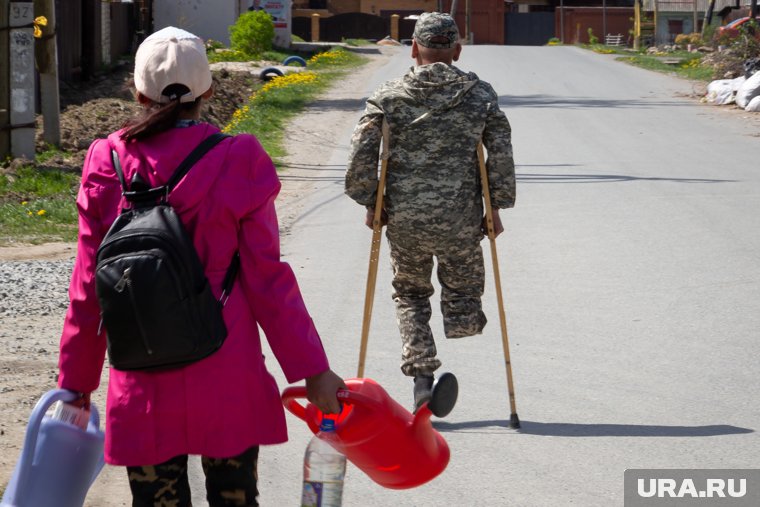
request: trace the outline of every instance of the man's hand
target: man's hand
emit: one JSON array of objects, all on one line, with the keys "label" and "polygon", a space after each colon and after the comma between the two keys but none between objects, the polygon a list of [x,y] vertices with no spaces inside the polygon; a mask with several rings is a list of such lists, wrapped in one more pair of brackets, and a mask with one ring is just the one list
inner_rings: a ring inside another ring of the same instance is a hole
[{"label": "man's hand", "polygon": [[341,405],[337,397],[337,393],[339,389],[347,389],[345,382],[336,374],[331,370],[328,369],[322,373],[306,378],[307,399],[325,414],[336,414],[341,412]]},{"label": "man's hand", "polygon": [[[498,237],[504,230],[499,214],[499,209],[493,208],[492,211],[492,215],[494,231],[494,237]],[[487,216],[484,216],[481,227],[484,234],[488,237]]]},{"label": "man's hand", "polygon": [[[374,213],[375,215],[374,209],[367,209],[365,217],[365,225],[370,228],[374,230],[373,221],[374,223]],[[388,217],[387,212],[383,209],[381,213],[380,219],[381,227],[387,225]]]}]

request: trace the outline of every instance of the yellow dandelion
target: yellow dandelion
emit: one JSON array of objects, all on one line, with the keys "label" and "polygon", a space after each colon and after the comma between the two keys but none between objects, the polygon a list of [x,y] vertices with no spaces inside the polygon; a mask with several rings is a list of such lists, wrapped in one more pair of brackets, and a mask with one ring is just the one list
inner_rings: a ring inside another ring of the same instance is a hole
[{"label": "yellow dandelion", "polygon": [[46,210],[42,209],[41,209],[37,211],[37,215],[40,216],[42,216],[46,214]]},{"label": "yellow dandelion", "polygon": [[21,204],[23,206],[27,205],[28,203],[28,201],[22,201]]}]

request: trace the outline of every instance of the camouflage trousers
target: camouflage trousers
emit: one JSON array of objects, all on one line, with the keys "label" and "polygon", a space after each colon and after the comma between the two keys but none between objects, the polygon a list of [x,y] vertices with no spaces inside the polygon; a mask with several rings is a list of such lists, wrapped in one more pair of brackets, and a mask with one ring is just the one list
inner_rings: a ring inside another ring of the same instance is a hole
[{"label": "camouflage trousers", "polygon": [[481,305],[485,276],[482,249],[477,241],[454,242],[441,246],[421,243],[389,241],[391,262],[393,273],[393,297],[396,307],[397,320],[402,340],[402,372],[407,376],[430,375],[442,364],[438,358],[434,338],[429,323],[431,316],[430,298],[434,292],[431,278],[435,259],[437,263],[437,276],[441,286],[440,306],[443,318],[444,335],[448,338],[459,338],[482,333],[486,320]]},{"label": "camouflage trousers", "polygon": [[[210,507],[258,506],[257,471],[258,445],[235,457],[222,459],[202,457],[201,462],[206,479],[205,483],[208,503]],[[158,465],[126,467],[133,499],[132,507],[192,507],[187,469],[188,455],[180,455]]]}]

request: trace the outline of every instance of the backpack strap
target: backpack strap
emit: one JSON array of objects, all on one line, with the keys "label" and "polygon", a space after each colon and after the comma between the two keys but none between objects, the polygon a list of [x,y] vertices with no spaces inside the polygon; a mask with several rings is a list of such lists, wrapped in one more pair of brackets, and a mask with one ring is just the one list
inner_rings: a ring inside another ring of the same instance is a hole
[{"label": "backpack strap", "polygon": [[166,184],[158,187],[137,189],[128,187],[124,175],[117,152],[112,147],[111,151],[112,161],[123,191],[123,194],[127,201],[133,203],[154,201],[160,198],[166,198],[171,191],[187,173],[197,161],[201,159],[209,150],[224,139],[231,136],[218,132],[213,134],[200,143],[179,165]]},{"label": "backpack strap", "polygon": [[112,148],[111,151],[111,156],[115,171],[122,187],[124,193],[128,192],[128,188],[127,188],[123,172],[117,152]]},{"label": "backpack strap", "polygon": [[198,161],[212,148],[224,139],[232,136],[220,132],[213,134],[200,143],[179,165],[165,186],[167,195],[176,186],[192,167]]}]

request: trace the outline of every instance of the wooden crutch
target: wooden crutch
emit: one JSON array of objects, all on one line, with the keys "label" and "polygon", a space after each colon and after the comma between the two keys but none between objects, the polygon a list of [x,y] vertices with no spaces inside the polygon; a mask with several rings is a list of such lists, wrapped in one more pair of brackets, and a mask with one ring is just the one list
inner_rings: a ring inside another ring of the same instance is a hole
[{"label": "wooden crutch", "polygon": [[482,191],[485,203],[486,225],[490,244],[498,306],[505,363],[511,414],[509,427],[514,428],[520,428],[519,418],[517,414],[509,348],[508,335],[500,279],[500,275],[495,241],[496,237],[494,226],[488,180],[488,176],[486,168],[483,144],[479,143],[477,148],[480,170],[480,176],[482,187]]},{"label": "wooden crutch", "polygon": [[389,153],[389,126],[386,120],[383,120],[382,129],[382,137],[381,168],[377,188],[376,200],[374,212],[372,238],[365,296],[365,300],[357,378],[363,378],[368,339],[375,291],[381,242],[383,200]]}]

